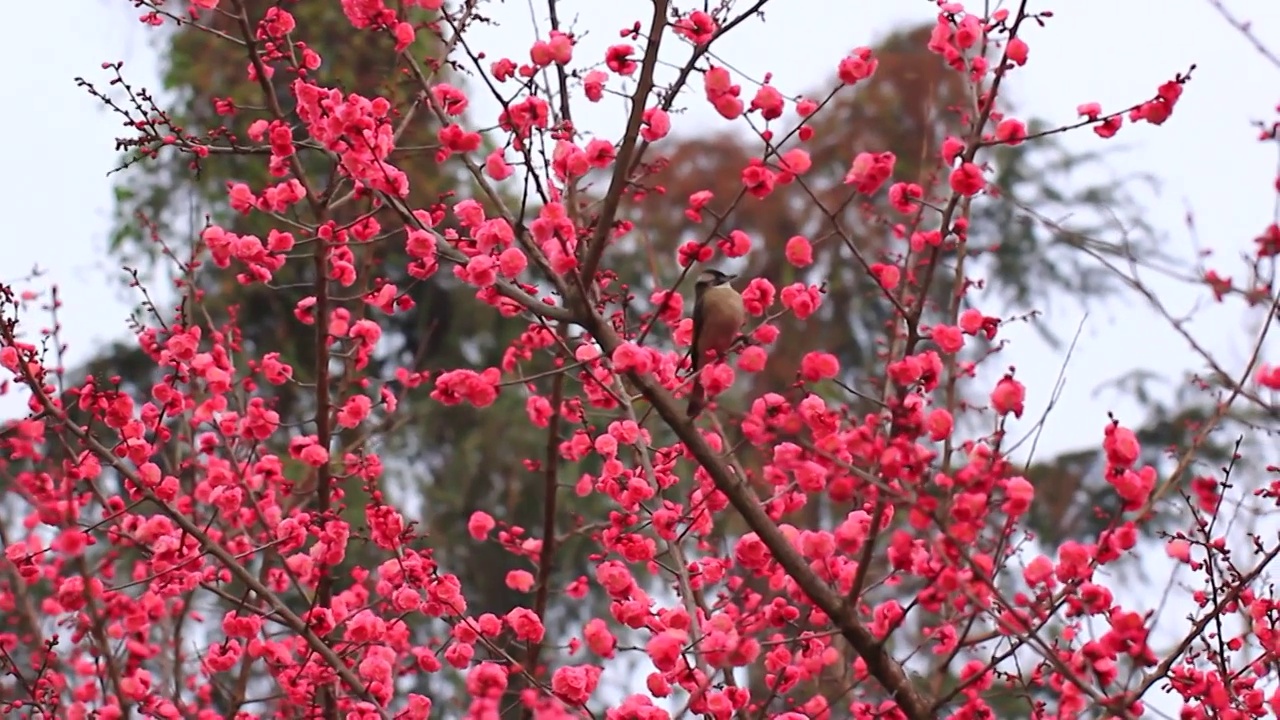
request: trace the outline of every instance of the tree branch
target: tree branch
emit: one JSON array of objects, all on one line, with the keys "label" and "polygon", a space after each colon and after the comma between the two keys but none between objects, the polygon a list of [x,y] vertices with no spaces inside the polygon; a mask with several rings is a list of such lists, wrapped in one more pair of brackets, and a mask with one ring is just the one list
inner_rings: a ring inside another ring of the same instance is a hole
[{"label": "tree branch", "polygon": [[[884,646],[854,615],[835,591],[818,577],[740,480],[732,476],[726,466],[677,405],[672,395],[647,375],[628,372],[628,376],[708,474],[749,526],[761,539],[777,561],[816,606],[828,616],[864,661],[870,674],[889,692],[910,720],[931,720],[933,701],[912,684],[901,664],[889,655]],[[599,343],[605,355],[609,357],[622,341],[609,324],[597,314],[592,313],[585,327]]]},{"label": "tree branch", "polygon": [[653,13],[638,84],[632,99],[632,107],[620,149],[615,160],[614,172],[582,265],[581,276],[584,286],[589,287],[597,270],[612,228],[627,180],[631,163],[632,156],[635,151],[647,99],[654,86],[653,78],[658,61],[658,56],[662,35],[665,29],[668,0],[654,0]]}]

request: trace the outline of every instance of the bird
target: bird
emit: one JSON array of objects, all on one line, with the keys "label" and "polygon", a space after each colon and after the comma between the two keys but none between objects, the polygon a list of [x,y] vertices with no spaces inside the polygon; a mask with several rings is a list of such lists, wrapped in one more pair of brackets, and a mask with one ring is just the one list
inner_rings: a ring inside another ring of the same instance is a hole
[{"label": "bird", "polygon": [[692,318],[693,322],[692,341],[692,367],[693,387],[688,401],[687,415],[691,420],[700,413],[705,403],[705,391],[698,374],[710,355],[715,359],[721,359],[729,350],[746,320],[746,314],[742,296],[731,284],[738,275],[725,273],[717,269],[707,268],[700,273],[695,286],[695,301]]}]

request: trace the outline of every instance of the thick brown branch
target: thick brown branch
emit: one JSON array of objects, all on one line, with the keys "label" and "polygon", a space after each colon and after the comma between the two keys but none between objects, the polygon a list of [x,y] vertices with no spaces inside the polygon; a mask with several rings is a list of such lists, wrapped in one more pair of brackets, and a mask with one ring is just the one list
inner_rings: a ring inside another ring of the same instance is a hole
[{"label": "thick brown branch", "polygon": [[654,86],[653,82],[661,41],[666,25],[666,17],[669,4],[667,0],[654,0],[653,13],[637,87],[632,97],[632,107],[620,149],[616,157],[614,171],[582,266],[581,278],[584,286],[589,287],[592,282],[604,251],[626,186],[633,153],[635,152],[647,99]]},{"label": "thick brown branch", "polygon": [[[543,468],[544,484],[543,534],[538,563],[538,580],[536,590],[534,611],[545,623],[556,545],[556,524],[559,463],[562,419],[560,409],[564,399],[565,372],[554,375],[551,396],[552,413],[549,423]],[[536,677],[544,643],[543,639],[528,644],[526,669]],[[563,342],[566,328],[562,324],[559,333]],[[526,708],[525,717],[532,717],[532,708]]]},{"label": "thick brown branch", "polygon": [[[315,244],[313,259],[315,309],[316,315],[314,340],[315,344],[315,420],[318,444],[327,452],[332,451],[330,380],[329,305],[329,276],[327,270],[329,243],[320,236]],[[327,522],[331,510],[332,478],[329,461],[317,468],[316,510],[319,522]],[[328,609],[332,602],[332,577],[328,567],[320,566],[317,582],[316,606]],[[338,713],[336,699],[329,688],[321,688],[326,717],[336,720]]]},{"label": "thick brown branch", "polygon": [[[796,548],[792,546],[758,501],[740,480],[732,475],[725,464],[679,408],[671,394],[646,375],[628,373],[630,379],[701,465],[782,567],[817,607],[823,611],[864,661],[870,674],[890,692],[904,713],[912,720],[926,720],[933,717],[930,710],[934,701],[912,684],[900,663],[889,655],[884,646],[853,614],[836,592],[816,575]],[[587,328],[599,344],[607,357],[622,343],[613,328],[601,317],[592,313]]]}]

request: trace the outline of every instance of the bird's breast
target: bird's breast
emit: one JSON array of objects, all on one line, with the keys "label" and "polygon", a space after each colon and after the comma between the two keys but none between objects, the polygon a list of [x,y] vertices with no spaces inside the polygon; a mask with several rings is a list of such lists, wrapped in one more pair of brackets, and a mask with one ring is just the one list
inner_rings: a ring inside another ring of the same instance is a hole
[{"label": "bird's breast", "polygon": [[729,288],[713,288],[706,291],[703,298],[704,310],[700,338],[703,351],[709,350],[726,351],[747,319],[741,295]]}]

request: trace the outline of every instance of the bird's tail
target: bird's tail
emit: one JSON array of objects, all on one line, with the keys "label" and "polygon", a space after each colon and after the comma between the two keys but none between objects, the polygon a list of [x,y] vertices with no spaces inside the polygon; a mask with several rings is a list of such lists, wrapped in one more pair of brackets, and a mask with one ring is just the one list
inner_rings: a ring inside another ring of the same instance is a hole
[{"label": "bird's tail", "polygon": [[693,380],[693,387],[690,393],[687,411],[687,418],[694,419],[700,413],[705,405],[705,390],[702,385],[699,377],[695,376]]}]

